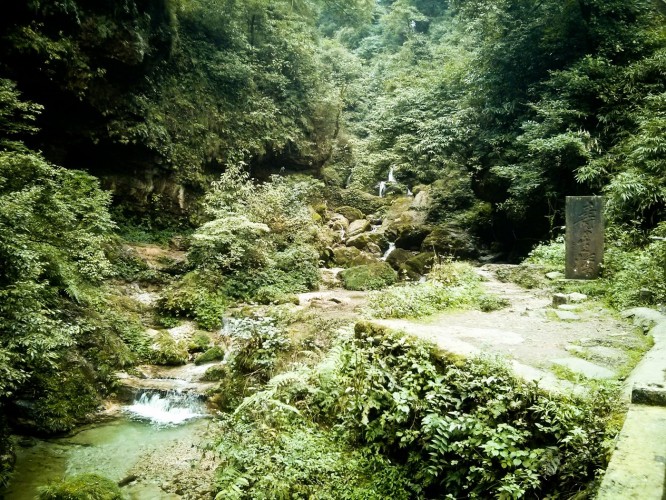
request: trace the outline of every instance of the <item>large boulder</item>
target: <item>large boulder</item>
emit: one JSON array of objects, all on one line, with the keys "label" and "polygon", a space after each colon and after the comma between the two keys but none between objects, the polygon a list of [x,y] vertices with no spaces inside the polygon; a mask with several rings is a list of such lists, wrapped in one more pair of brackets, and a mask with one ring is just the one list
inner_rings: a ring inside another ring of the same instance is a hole
[{"label": "large boulder", "polygon": [[386,251],[389,246],[389,241],[383,233],[379,232],[365,232],[349,238],[345,242],[347,246],[351,246],[363,250],[369,250],[369,245],[373,244],[378,246],[382,252]]},{"label": "large boulder", "polygon": [[349,268],[340,272],[339,276],[343,284],[344,288],[351,290],[376,290],[394,284],[398,279],[398,275],[394,269],[386,262],[376,262],[376,263]]},{"label": "large boulder", "polygon": [[369,221],[365,219],[361,219],[350,222],[347,232],[348,239],[352,237],[367,231],[370,230],[371,226]]},{"label": "large boulder", "polygon": [[400,248],[396,248],[386,257],[386,262],[390,264],[394,269],[399,270],[401,265],[402,264],[416,255],[412,252]]},{"label": "large boulder", "polygon": [[434,228],[432,231],[423,241],[420,249],[425,252],[435,252],[439,255],[450,255],[459,258],[476,258],[479,253],[475,240],[471,235],[462,229],[451,225],[445,225]]},{"label": "large boulder", "polygon": [[340,267],[349,267],[372,263],[377,262],[378,260],[377,256],[362,251],[354,247],[337,247],[332,250],[333,254],[333,262]]},{"label": "large boulder", "polygon": [[336,209],[336,213],[343,215],[350,222],[361,219],[366,218],[362,211],[357,208],[349,206],[341,206]]},{"label": "large boulder", "polygon": [[416,280],[430,271],[435,261],[435,254],[432,252],[422,252],[413,257],[410,258],[400,265],[400,273],[409,279]]},{"label": "large boulder", "polygon": [[327,224],[331,229],[338,231],[342,229],[347,231],[350,223],[346,217],[341,214],[337,213],[333,213],[329,218]]},{"label": "large boulder", "polygon": [[424,240],[430,233],[432,229],[431,227],[417,224],[405,224],[397,228],[398,234],[395,244],[397,248],[401,248],[407,250],[420,250]]}]

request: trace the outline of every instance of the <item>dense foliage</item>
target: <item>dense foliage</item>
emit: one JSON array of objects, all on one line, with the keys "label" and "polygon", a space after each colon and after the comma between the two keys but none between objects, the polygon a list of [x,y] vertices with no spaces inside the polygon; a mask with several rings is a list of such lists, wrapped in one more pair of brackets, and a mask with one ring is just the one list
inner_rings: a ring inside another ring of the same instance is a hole
[{"label": "dense foliage", "polygon": [[319,365],[276,375],[262,390],[245,399],[233,416],[222,420],[218,498],[281,498],[296,495],[318,498],[384,498],[388,493],[391,498],[470,498],[570,495],[584,488],[605,465],[613,430],[609,428],[614,408],[612,395],[602,391],[584,400],[546,394],[537,387],[515,379],[500,362],[482,359],[460,360],[439,356],[430,344],[369,324],[357,323],[354,338],[344,338]]}]

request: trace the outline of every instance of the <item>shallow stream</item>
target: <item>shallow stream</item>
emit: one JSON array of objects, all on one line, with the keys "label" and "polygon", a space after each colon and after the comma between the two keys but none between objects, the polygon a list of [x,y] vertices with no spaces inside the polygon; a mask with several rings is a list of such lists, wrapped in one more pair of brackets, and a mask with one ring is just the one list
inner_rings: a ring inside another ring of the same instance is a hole
[{"label": "shallow stream", "polygon": [[[131,475],[137,475],[139,480],[122,489],[131,499],[144,500],[182,498],[177,495],[166,493],[160,486],[169,479],[169,463],[174,460],[181,462],[197,461],[201,453],[197,451],[203,443],[209,420],[201,417],[205,416],[205,407],[196,397],[177,394],[143,393],[138,395],[133,404],[124,407],[121,415],[112,421],[87,427],[72,436],[45,440],[33,439],[23,439],[16,448],[17,456],[16,468],[11,482],[7,490],[0,490],[0,498],[7,500],[33,500],[36,496],[38,487],[72,475],[84,473],[97,473],[119,482]],[[182,463],[188,468],[195,464]],[[170,453],[176,457],[161,456]],[[161,457],[164,461],[160,468]]]}]

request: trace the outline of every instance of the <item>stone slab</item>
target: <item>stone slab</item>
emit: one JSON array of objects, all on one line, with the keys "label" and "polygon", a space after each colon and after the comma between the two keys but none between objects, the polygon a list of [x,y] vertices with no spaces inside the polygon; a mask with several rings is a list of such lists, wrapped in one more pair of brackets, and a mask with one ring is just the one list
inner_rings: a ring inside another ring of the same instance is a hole
[{"label": "stone slab", "polygon": [[566,222],[565,245],[566,261],[565,274],[567,279],[594,279],[598,277],[603,260],[604,244],[604,238],[603,197],[597,196],[566,196]]},{"label": "stone slab", "polygon": [[614,372],[610,370],[583,359],[574,357],[568,357],[553,360],[553,363],[563,366],[579,374],[591,379],[610,379],[615,377]]},{"label": "stone slab", "polygon": [[559,309],[554,312],[560,321],[577,321],[581,319],[582,318],[578,315],[570,311],[562,310]]},{"label": "stone slab", "polygon": [[632,405],[629,410],[608,467],[595,500],[625,500],[629,499],[660,500],[664,499],[664,479],[666,475],[666,408]]}]

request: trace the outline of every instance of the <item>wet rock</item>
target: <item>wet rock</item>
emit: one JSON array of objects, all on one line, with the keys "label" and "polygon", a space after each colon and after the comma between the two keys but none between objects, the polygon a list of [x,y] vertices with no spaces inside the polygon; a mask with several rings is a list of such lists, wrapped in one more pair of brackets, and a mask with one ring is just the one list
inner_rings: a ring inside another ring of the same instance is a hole
[{"label": "wet rock", "polygon": [[348,237],[352,237],[367,231],[370,230],[370,222],[365,219],[360,219],[350,223],[347,231]]},{"label": "wet rock", "polygon": [[327,223],[328,227],[336,231],[344,230],[347,231],[350,223],[348,219],[342,215],[337,213],[332,214]]}]

